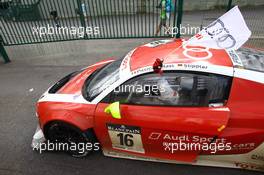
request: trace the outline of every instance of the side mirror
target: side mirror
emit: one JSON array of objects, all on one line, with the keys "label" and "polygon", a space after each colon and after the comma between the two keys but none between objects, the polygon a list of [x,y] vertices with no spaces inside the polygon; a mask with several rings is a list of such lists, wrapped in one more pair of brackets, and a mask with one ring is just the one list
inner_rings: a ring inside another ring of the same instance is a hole
[{"label": "side mirror", "polygon": [[109,105],[105,108],[104,112],[108,114],[111,114],[113,118],[117,119],[121,119],[120,106],[120,102],[115,102]]}]

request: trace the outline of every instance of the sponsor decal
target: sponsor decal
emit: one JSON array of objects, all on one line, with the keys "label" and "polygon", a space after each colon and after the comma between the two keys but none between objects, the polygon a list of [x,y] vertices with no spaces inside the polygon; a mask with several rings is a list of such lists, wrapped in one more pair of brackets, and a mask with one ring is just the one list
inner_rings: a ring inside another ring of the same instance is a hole
[{"label": "sponsor decal", "polygon": [[151,66],[147,66],[149,67],[145,67],[135,70],[136,71],[132,71],[132,75],[136,75],[148,72],[152,72],[153,71],[153,67]]},{"label": "sponsor decal", "polygon": [[78,99],[81,95],[78,94],[73,96],[73,100],[74,100]]},{"label": "sponsor decal", "polygon": [[154,41],[144,45],[144,46],[154,48],[155,47],[159,47],[157,46],[163,45],[174,41],[172,40],[157,40],[159,41]]},{"label": "sponsor decal", "polygon": [[255,154],[251,156],[252,159],[257,160],[264,161],[264,155],[257,155]]},{"label": "sponsor decal", "polygon": [[[204,70],[208,69],[208,66],[207,65],[197,64],[190,64],[181,63],[177,64],[164,64],[162,68],[162,70],[176,70],[177,67],[180,68],[188,70],[192,69],[195,70]],[[153,71],[153,67],[149,66],[145,67],[132,71],[132,76],[134,76],[149,72],[152,72]]]},{"label": "sponsor decal", "polygon": [[175,65],[173,64],[164,64],[163,67],[163,69],[174,69],[175,67]]},{"label": "sponsor decal", "polygon": [[243,169],[248,169],[259,170],[263,171],[264,170],[264,166],[260,166],[256,164],[245,163],[239,162],[235,162],[235,166]]},{"label": "sponsor decal", "polygon": [[219,138],[215,139],[214,137],[205,137],[197,135],[190,135],[186,134],[182,135],[173,134],[165,133],[155,132],[151,132],[148,138],[154,140],[160,139],[166,141],[184,141],[191,142],[202,143],[213,142],[211,141],[222,143],[226,143],[227,141],[227,139],[225,138]]},{"label": "sponsor decal", "polygon": [[235,150],[251,150],[255,148],[255,143],[241,143],[239,144],[234,144],[232,149]]},{"label": "sponsor decal", "polygon": [[206,69],[209,67],[205,65],[189,64],[183,64],[184,66],[184,68],[189,69]]},{"label": "sponsor decal", "polygon": [[115,149],[123,150],[133,152],[141,153],[145,153],[145,151],[143,147],[141,135],[141,130],[140,128],[136,126],[132,126],[116,124],[112,124],[108,123],[107,126],[108,132],[112,143],[112,147]]},{"label": "sponsor decal", "polygon": [[158,140],[160,138],[161,134],[161,133],[152,132],[148,138],[148,139],[153,140]]},{"label": "sponsor decal", "polygon": [[123,75],[127,76],[130,75],[131,72],[130,67],[130,61],[131,57],[137,48],[136,48],[132,50],[124,57],[124,58],[121,63],[120,68],[120,77]]},{"label": "sponsor decal", "polygon": [[125,57],[121,64],[121,71],[125,69],[127,69],[127,68],[129,65],[129,57]]}]

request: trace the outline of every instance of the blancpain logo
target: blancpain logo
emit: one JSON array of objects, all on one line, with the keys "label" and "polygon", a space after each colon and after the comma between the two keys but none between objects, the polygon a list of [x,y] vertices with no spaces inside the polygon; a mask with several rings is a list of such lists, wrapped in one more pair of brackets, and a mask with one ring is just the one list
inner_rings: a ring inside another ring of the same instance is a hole
[{"label": "blancpain logo", "polygon": [[116,125],[108,125],[108,130],[119,132],[122,132],[136,134],[140,134],[140,129],[136,127],[127,127],[124,125],[118,125],[120,126]]}]

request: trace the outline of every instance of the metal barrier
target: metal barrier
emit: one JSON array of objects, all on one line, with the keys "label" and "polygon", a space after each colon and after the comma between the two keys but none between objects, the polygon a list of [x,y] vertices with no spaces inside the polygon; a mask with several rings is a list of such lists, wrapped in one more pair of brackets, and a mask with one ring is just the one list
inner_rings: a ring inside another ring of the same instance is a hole
[{"label": "metal barrier", "polygon": [[[2,39],[1,45],[7,46],[27,44],[74,40],[87,39],[106,39],[129,38],[143,38],[166,37],[171,37],[167,34],[168,28],[158,31],[163,25],[172,28],[174,28],[181,23],[183,0],[109,0],[22,0],[7,0],[0,10],[0,35]],[[162,13],[161,2],[166,2],[166,16],[165,21],[161,19]]]},{"label": "metal barrier", "polygon": [[0,35],[0,54],[3,58],[5,63],[11,62],[10,61],[10,60],[7,53],[6,52],[5,48],[4,47],[2,38]]},{"label": "metal barrier", "polygon": [[[197,1],[187,0],[55,0],[2,0],[0,4],[0,52],[5,58],[5,62],[9,61],[8,57],[4,49],[4,46],[63,41],[74,40],[107,39],[132,38],[146,38],[173,37],[167,34],[168,29],[164,28],[165,25],[171,29],[180,29],[181,25],[191,24],[200,27],[206,26],[210,22],[218,17],[226,11],[230,9],[232,5],[239,4],[239,0],[225,0],[221,1],[215,0],[201,0]],[[256,33],[255,31],[261,23],[256,24],[249,22],[253,30],[254,37],[261,35],[263,33]],[[166,13],[162,13],[161,2],[166,1]],[[197,8],[193,10],[188,9],[192,4]],[[210,6],[215,2],[221,4],[217,6]],[[179,31],[175,37],[182,37]],[[183,15],[184,11],[188,11],[187,13]],[[158,31],[161,26],[162,30]]]},{"label": "metal barrier", "polygon": [[[17,0],[10,3],[7,10],[7,14],[2,16],[0,23],[1,28],[0,32],[5,46],[25,44],[59,41],[86,39],[140,38],[169,37],[164,30],[156,34],[157,27],[160,23],[161,10],[159,7],[161,0],[76,0]],[[172,27],[176,27],[176,23],[177,15],[176,11],[177,4],[177,0],[165,0],[170,2],[170,11],[166,20],[166,25]],[[45,29],[53,34],[41,34],[41,36],[35,32],[38,30],[45,31]],[[74,33],[73,28],[77,30],[87,30],[84,35],[78,31],[80,33]],[[181,6],[183,0],[178,0],[178,2]]]}]

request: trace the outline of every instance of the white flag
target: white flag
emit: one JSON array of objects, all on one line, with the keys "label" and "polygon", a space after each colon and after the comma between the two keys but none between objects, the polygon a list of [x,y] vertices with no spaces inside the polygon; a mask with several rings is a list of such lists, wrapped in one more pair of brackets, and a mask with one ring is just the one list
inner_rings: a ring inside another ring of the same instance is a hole
[{"label": "white flag", "polygon": [[242,46],[249,38],[251,36],[251,32],[248,28],[242,15],[238,7],[239,6],[236,6],[230,10],[215,21],[201,31],[193,37],[187,41],[188,45],[197,45],[212,48],[219,49],[236,50]]}]

